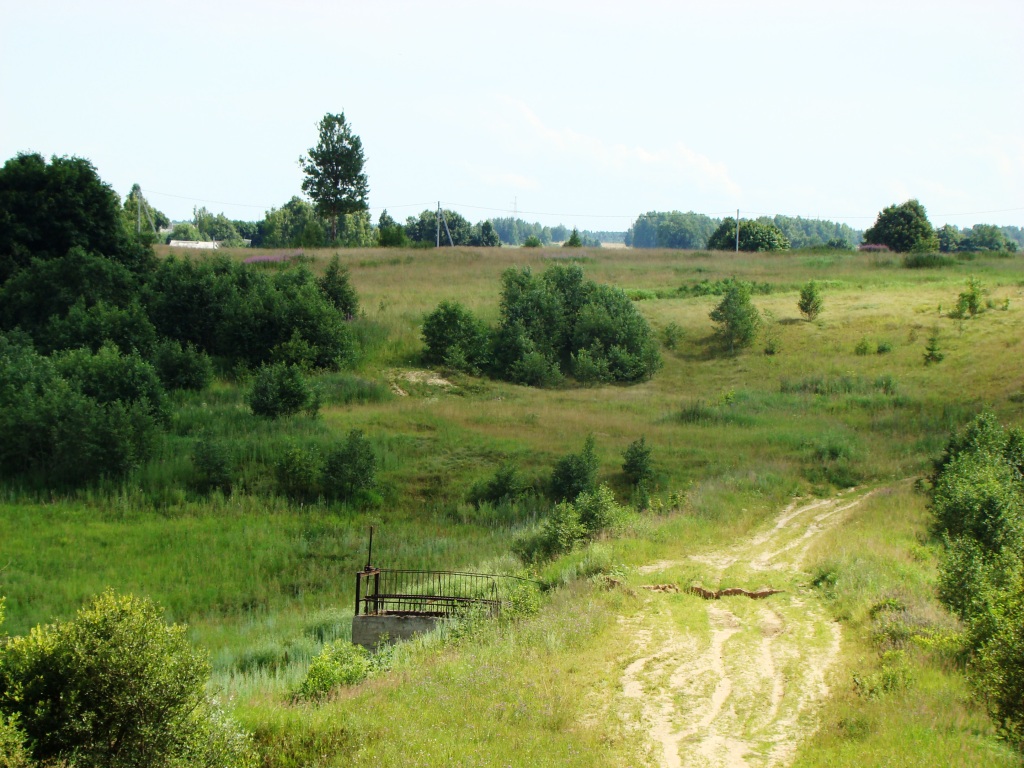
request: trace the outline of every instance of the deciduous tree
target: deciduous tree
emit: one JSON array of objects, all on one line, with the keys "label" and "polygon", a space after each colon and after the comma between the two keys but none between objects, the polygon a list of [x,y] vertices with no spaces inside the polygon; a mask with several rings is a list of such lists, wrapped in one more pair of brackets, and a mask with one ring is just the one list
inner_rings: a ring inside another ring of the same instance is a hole
[{"label": "deciduous tree", "polygon": [[332,243],[338,237],[338,217],[367,210],[368,182],[363,170],[364,157],[361,139],[353,132],[345,119],[344,113],[336,114],[327,113],[318,125],[319,140],[317,145],[309,149],[309,155],[300,157],[299,163],[305,175],[301,188],[314,202],[317,212],[330,222]]}]

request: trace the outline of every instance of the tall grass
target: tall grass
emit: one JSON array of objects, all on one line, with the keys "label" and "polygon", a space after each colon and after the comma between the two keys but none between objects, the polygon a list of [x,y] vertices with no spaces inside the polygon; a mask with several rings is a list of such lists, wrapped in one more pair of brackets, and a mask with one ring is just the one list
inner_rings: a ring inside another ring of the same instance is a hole
[{"label": "tall grass", "polygon": [[[456,299],[490,323],[497,318],[500,273],[511,266],[541,269],[556,252],[537,248],[342,252],[363,308],[353,327],[362,351],[357,370],[316,377],[323,404],[320,414],[269,421],[253,417],[244,404],[245,381],[220,381],[205,392],[178,397],[170,430],[153,458],[125,483],[107,483],[60,498],[0,487],[0,593],[8,596],[6,631],[20,634],[36,623],[70,615],[89,596],[108,588],[152,596],[166,607],[169,618],[188,621],[195,641],[212,652],[216,685],[231,693],[274,766],[308,764],[327,751],[327,764],[637,764],[637,736],[601,713],[600,697],[615,688],[614,660],[630,650],[608,626],[609,612],[639,610],[620,594],[608,594],[572,579],[726,543],[749,532],[796,493],[829,493],[852,484],[890,482],[925,473],[951,430],[988,404],[1007,422],[1021,422],[1022,290],[1019,259],[985,257],[939,270],[901,269],[870,254],[776,256],[666,251],[586,251],[586,277],[637,291],[639,309],[656,328],[675,323],[681,330],[658,375],[641,385],[539,390],[457,375],[444,386],[419,378],[422,317],[444,299]],[[322,643],[346,637],[355,571],[364,565],[367,528],[375,524],[374,562],[392,567],[476,569],[506,562],[512,539],[546,514],[543,500],[495,507],[468,504],[470,490],[506,461],[515,461],[533,488],[542,489],[557,458],[577,450],[586,434],[594,434],[601,478],[626,500],[631,490],[621,469],[624,448],[643,435],[653,450],[657,498],[671,514],[640,518],[618,537],[550,565],[550,583],[571,583],[570,597],[555,596],[543,620],[460,649],[427,650],[393,675],[317,709],[290,704],[289,696]],[[325,452],[352,429],[363,429],[377,453],[381,504],[366,507],[286,500],[277,489],[273,467],[284,449],[295,444]],[[819,562],[836,564],[836,613],[855,623],[896,584],[923,596],[932,567],[879,544],[877,560],[837,541]],[[719,357],[708,343],[715,297],[681,289],[734,277],[768,286],[753,302],[777,317],[780,353]],[[929,684],[927,700],[953,734],[933,756],[942,765],[956,737],[976,745],[990,744],[983,721],[966,705],[942,709],[941,691],[958,691],[955,671],[945,670]],[[192,449],[205,436],[230,447],[234,491],[201,495],[192,488]],[[998,306],[966,322],[947,317],[969,272],[983,278]],[[900,519],[897,495],[885,514],[865,519],[870,554],[896,518],[900,520],[899,543],[924,528],[920,511]],[[797,309],[798,287],[812,278],[823,286],[824,312],[811,324]],[[817,744],[837,755],[850,748],[839,709]],[[924,367],[923,345],[935,325],[942,328],[945,361]],[[888,709],[838,698],[851,715],[884,724]],[[861,338],[886,339],[892,349],[885,355],[857,355],[854,347]],[[333,252],[306,252],[314,269],[323,269]],[[886,738],[869,729],[867,740],[880,756]],[[903,722],[908,734],[920,724],[911,711]]]}]

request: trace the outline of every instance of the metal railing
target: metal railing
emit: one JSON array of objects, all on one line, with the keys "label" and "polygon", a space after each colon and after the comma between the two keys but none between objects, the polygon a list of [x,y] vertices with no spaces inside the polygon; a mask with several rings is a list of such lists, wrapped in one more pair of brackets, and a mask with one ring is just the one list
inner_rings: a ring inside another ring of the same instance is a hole
[{"label": "metal railing", "polygon": [[496,577],[492,575],[466,572],[382,569],[369,566],[356,574],[355,615],[411,615],[451,617],[477,605],[493,615],[499,614],[501,605]]}]

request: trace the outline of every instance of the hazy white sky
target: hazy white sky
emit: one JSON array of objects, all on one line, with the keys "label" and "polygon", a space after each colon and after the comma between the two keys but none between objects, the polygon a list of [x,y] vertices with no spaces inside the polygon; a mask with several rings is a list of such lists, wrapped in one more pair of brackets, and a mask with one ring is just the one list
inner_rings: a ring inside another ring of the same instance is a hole
[{"label": "hazy white sky", "polygon": [[0,0],[0,162],[22,151],[86,157],[121,195],[137,182],[155,205],[174,219],[190,218],[194,204],[237,218],[257,219],[302,191],[298,157],[316,142],[316,124],[326,112],[343,112],[364,143],[374,218],[385,207],[399,220],[442,202],[474,221],[517,211],[525,219],[590,229],[624,230],[641,211],[679,209],[718,215],[786,214],[836,219],[864,229],[882,207],[917,196],[935,223],[1024,225],[1024,9],[1021,0],[804,2],[731,1],[719,2],[453,2],[266,0],[199,2]]}]

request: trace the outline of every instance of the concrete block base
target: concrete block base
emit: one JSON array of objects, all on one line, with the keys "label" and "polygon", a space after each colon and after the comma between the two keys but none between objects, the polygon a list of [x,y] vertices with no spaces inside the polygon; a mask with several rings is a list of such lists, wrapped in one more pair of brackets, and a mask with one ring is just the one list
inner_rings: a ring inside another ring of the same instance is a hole
[{"label": "concrete block base", "polygon": [[427,616],[388,615],[361,615],[353,617],[352,632],[352,642],[373,651],[385,636],[389,644],[409,638],[415,635],[431,631],[442,618]]}]

